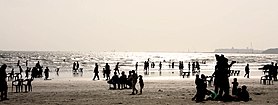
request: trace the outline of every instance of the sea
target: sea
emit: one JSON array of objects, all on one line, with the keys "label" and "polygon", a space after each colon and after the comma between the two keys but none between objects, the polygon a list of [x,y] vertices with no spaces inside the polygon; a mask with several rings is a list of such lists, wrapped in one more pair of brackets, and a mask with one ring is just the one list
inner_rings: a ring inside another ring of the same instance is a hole
[{"label": "sea", "polygon": [[[93,71],[95,63],[99,63],[100,76],[102,79],[102,70],[107,62],[110,66],[113,71],[117,62],[121,63],[120,64],[120,71],[124,71],[127,73],[131,70],[135,70],[135,65],[137,61],[139,65],[138,70],[138,74],[148,79],[184,79],[180,75],[179,65],[179,61],[183,61],[185,68],[183,71],[188,71],[188,62],[194,62],[199,61],[201,70],[200,74],[212,75],[216,63],[215,54],[221,55],[221,53],[184,53],[150,52],[89,52],[67,51],[0,51],[0,64],[8,64],[7,73],[14,69],[16,73],[20,71],[17,65],[18,60],[24,71],[28,67],[34,67],[38,60],[44,68],[48,66],[51,72],[50,78],[54,79],[71,78],[75,78],[86,79],[90,80],[94,76]],[[234,61],[238,62],[231,67],[232,70],[240,70],[240,75],[236,77],[243,77],[244,73],[244,69],[247,63],[250,65],[250,72],[251,78],[259,78],[264,73],[258,68],[262,68],[265,65],[278,62],[278,54],[249,54],[227,53],[222,53],[227,59],[228,57],[229,62]],[[149,61],[155,63],[155,67],[150,69],[148,73],[145,73],[143,69],[144,61]],[[78,61],[81,69],[82,67],[84,72],[73,73],[72,69],[73,67],[73,62],[75,62]],[[162,70],[159,70],[158,63],[162,61]],[[169,67],[169,66],[173,61],[175,65],[174,69]],[[59,67],[60,71],[58,75],[55,71]],[[28,59],[28,65],[25,64]],[[193,75],[189,78],[195,78]]]}]

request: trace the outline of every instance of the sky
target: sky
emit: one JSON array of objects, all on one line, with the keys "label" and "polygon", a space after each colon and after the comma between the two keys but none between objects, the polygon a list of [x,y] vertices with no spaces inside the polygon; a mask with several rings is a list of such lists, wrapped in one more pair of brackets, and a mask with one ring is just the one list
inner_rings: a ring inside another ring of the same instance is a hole
[{"label": "sky", "polygon": [[278,0],[0,0],[0,50],[48,51],[137,51],[141,51],[196,52],[210,52],[218,48],[244,48],[265,49],[278,47]]}]

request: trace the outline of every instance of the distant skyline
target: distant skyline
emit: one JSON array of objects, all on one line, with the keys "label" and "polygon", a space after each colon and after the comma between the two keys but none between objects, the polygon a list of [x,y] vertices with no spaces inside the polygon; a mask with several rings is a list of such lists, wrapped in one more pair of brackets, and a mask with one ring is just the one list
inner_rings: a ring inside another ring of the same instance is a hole
[{"label": "distant skyline", "polygon": [[254,49],[265,50],[269,48],[277,48],[278,42],[278,11],[277,0],[205,0],[110,0],[0,0],[0,50],[39,51],[137,51],[151,51],[182,52],[212,52],[216,49],[221,48],[251,48],[251,42]]}]

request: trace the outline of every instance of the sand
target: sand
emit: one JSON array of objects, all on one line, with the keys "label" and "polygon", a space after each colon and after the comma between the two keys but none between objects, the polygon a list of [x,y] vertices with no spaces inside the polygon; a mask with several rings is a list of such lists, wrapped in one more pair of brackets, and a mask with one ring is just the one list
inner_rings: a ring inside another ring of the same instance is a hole
[{"label": "sand", "polygon": [[[10,100],[0,102],[1,105],[67,105],[115,105],[119,104],[128,105],[180,105],[203,104],[227,104],[236,105],[243,104],[250,105],[273,104],[278,104],[278,82],[274,82],[274,85],[263,85],[259,83],[259,78],[250,78],[252,79],[240,78],[238,79],[240,86],[244,84],[248,86],[248,90],[253,100],[248,102],[232,102],[210,101],[206,101],[203,103],[195,103],[195,101],[191,101],[191,99],[196,92],[194,83],[194,79],[182,78],[174,79],[170,80],[162,79],[145,79],[145,86],[142,95],[131,95],[131,89],[117,90],[108,90],[109,86],[105,80],[93,81],[89,78],[69,78],[67,79],[55,79],[49,80],[37,79],[33,81],[33,91],[26,93],[19,93],[11,92],[11,84],[9,81],[9,90],[8,97]],[[215,87],[208,87],[208,89],[212,89]],[[136,86],[139,88],[139,85]]]}]

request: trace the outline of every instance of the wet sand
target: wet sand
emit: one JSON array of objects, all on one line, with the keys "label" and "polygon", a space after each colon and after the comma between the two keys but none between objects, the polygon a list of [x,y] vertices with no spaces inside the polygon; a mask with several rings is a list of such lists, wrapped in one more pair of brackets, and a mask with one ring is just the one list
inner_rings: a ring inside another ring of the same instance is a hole
[{"label": "wet sand", "polygon": [[[149,78],[145,79],[145,86],[142,95],[131,95],[131,89],[117,90],[108,90],[109,86],[106,81],[102,79],[98,81],[92,81],[91,78],[69,78],[67,79],[55,79],[49,80],[37,79],[33,81],[33,91],[26,93],[17,93],[11,92],[11,82],[9,82],[9,90],[8,97],[10,100],[0,102],[1,105],[31,105],[29,104],[38,105],[77,105],[75,104],[84,105],[115,105],[119,104],[130,105],[179,105],[200,104],[190,100],[196,92],[193,78],[177,78],[168,80],[166,79],[155,79]],[[250,78],[252,79],[239,78],[238,81],[240,86],[247,85],[250,95],[253,100],[248,102],[229,102],[211,101],[207,101],[201,104],[230,104],[235,105],[244,104],[249,105],[274,104],[278,104],[278,82],[274,82],[274,85],[263,85],[259,83],[259,78]],[[212,89],[215,87],[208,87],[208,89]],[[137,83],[137,87],[139,90],[139,86]]]}]

